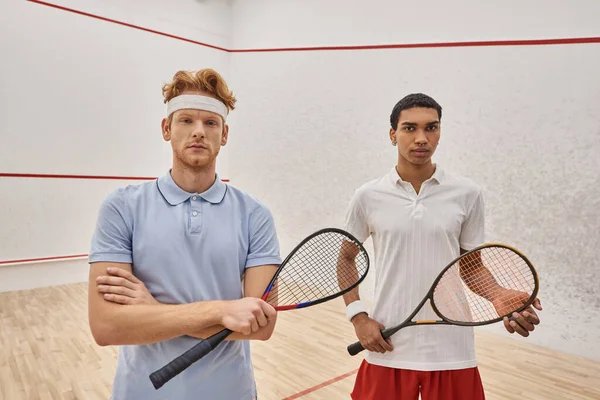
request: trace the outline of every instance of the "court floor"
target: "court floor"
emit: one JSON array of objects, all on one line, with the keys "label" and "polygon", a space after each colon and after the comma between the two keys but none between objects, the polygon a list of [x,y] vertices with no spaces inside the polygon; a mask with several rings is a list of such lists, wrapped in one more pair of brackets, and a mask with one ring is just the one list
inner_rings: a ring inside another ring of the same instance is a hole
[{"label": "court floor", "polygon": [[[0,400],[15,400],[78,399],[85,400],[108,399],[116,362],[117,348],[97,346],[92,339],[87,323],[87,283],[78,283],[38,289],[0,293]],[[345,346],[355,340],[352,327],[344,320],[342,299],[308,309],[280,313],[276,330],[271,340],[264,342],[252,342],[254,365],[260,400],[325,400],[348,399],[361,356],[351,357],[345,352]],[[477,332],[477,352],[487,400],[537,399],[584,400],[600,399],[600,363],[594,362],[507,338]]]}]

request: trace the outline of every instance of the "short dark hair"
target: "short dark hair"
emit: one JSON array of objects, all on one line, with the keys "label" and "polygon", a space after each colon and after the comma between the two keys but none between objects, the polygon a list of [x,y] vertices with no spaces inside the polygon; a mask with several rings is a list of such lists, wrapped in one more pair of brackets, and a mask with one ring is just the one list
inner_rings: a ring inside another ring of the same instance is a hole
[{"label": "short dark hair", "polygon": [[427,108],[431,108],[435,109],[438,113],[438,117],[441,122],[442,114],[442,108],[434,99],[429,96],[422,93],[414,93],[406,96],[399,101],[394,107],[390,116],[390,121],[392,129],[397,129],[398,122],[401,111],[412,108],[418,107]]}]

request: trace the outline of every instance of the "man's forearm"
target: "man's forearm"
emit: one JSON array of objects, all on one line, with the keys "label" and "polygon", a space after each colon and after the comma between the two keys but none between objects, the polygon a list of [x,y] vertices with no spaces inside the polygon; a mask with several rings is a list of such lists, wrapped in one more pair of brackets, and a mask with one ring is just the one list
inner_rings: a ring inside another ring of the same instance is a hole
[{"label": "man's forearm", "polygon": [[355,301],[360,300],[359,289],[358,285],[350,291],[343,295],[343,298],[346,306],[354,302]]},{"label": "man's forearm", "polygon": [[[345,289],[358,281],[358,277],[359,273],[356,264],[356,257],[359,251],[358,247],[353,243],[345,242],[341,248],[337,263],[337,273],[338,285],[341,290]],[[357,286],[343,296],[346,306],[360,299],[358,286]]]},{"label": "man's forearm", "polygon": [[[259,330],[248,335],[236,332],[231,333],[225,340],[264,340],[269,339],[274,329],[275,325],[275,321],[270,321],[267,325],[263,327],[259,327]],[[206,339],[211,336],[225,329],[225,327],[221,325],[215,325],[210,327],[193,331],[187,334],[189,336],[200,339]]]},{"label": "man's forearm", "polygon": [[97,343],[101,345],[123,345],[146,344],[163,341],[197,332],[202,329],[217,325],[221,322],[221,302],[217,301],[174,305],[165,304],[151,305],[133,305],[127,306],[115,305],[102,316],[98,316],[90,322],[92,333]]},{"label": "man's forearm", "polygon": [[[338,283],[341,290],[358,280],[358,271],[356,266],[355,257],[357,253],[350,250],[346,249],[342,251],[338,260],[337,270],[338,274]],[[352,324],[357,319],[356,316],[366,314],[366,310],[364,310],[361,302],[360,301],[359,286],[357,286],[343,295],[343,297],[346,307],[347,318],[351,318]],[[357,302],[349,308],[348,306],[355,302]]]},{"label": "man's forearm", "polygon": [[494,296],[501,287],[497,282],[491,273],[482,263],[480,257],[477,257],[469,261],[461,261],[460,266],[460,274],[462,279],[472,292],[492,302]]}]

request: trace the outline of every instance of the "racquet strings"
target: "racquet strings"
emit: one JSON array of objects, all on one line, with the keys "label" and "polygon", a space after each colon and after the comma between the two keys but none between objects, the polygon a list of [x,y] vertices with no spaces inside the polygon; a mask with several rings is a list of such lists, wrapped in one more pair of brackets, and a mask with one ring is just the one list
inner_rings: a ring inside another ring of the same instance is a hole
[{"label": "racquet strings", "polygon": [[[369,263],[367,254],[356,242],[341,232],[333,231],[327,231],[311,238],[297,249],[288,259],[285,265],[281,270],[265,300],[270,304],[279,308],[323,299],[337,294],[355,285],[367,272]],[[350,255],[346,258],[344,254]]]},{"label": "racquet strings", "polygon": [[[435,288],[433,296],[433,302],[441,314],[445,317],[456,322],[479,323],[495,320],[502,316],[510,314],[517,310],[529,301],[535,289],[536,283],[534,272],[525,260],[519,254],[508,248],[491,246],[466,255],[455,263],[443,274]],[[480,294],[492,293],[496,284],[512,291],[502,291],[503,295],[504,305],[498,312],[493,303]]]}]

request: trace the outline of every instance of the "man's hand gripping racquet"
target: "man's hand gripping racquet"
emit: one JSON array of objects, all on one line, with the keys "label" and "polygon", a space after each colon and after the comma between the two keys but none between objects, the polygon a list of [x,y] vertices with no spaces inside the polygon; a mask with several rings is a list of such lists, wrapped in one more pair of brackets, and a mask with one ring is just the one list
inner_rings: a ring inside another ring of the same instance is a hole
[{"label": "man's hand gripping racquet", "polygon": [[[334,299],[348,292],[361,283],[367,274],[369,267],[369,258],[367,252],[359,241],[347,232],[334,228],[327,228],[314,233],[303,240],[286,258],[279,267],[261,298],[279,311],[310,307]],[[160,369],[150,374],[150,379],[157,390],[170,380],[210,352],[233,332],[227,328],[199,343]]]}]

